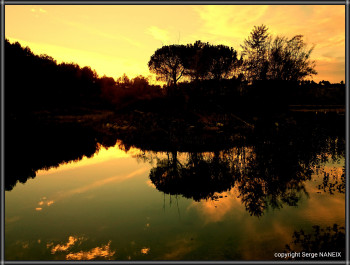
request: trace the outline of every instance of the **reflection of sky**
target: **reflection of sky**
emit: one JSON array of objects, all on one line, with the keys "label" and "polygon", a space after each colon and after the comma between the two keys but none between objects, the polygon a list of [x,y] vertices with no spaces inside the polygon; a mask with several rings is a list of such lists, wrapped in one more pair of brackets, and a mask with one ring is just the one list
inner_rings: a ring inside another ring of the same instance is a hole
[{"label": "reflection of sky", "polygon": [[48,170],[40,170],[37,172],[37,176],[42,175],[50,174],[52,170],[56,173],[65,170],[95,164],[97,164],[101,162],[118,158],[125,158],[130,157],[138,153],[138,150],[131,148],[127,153],[124,151],[117,148],[112,147],[107,149],[103,147],[102,146],[98,152],[97,151],[98,155],[94,155],[94,159],[90,159],[85,156],[80,160],[76,162],[72,162],[63,164],[61,165],[57,168],[52,168]]},{"label": "reflection of sky", "polygon": [[335,165],[329,162],[322,166],[323,171],[304,184],[310,197],[303,196],[297,207],[285,206],[279,210],[268,209],[261,217],[250,216],[241,201],[236,187],[219,195],[215,200],[208,199],[197,202],[178,196],[165,195],[157,190],[147,177],[152,166],[132,157],[137,152],[125,154],[116,147],[107,150],[103,149],[93,157],[46,171],[40,171],[35,179],[28,180],[26,184],[18,184],[12,191],[6,192],[6,214],[5,219],[6,253],[9,258],[36,259],[58,259],[79,260],[102,259],[139,260],[145,259],[156,260],[175,260],[179,259],[200,260],[205,257],[209,259],[268,259],[276,251],[283,251],[284,245],[290,243],[294,231],[302,230],[311,230],[312,225],[330,226],[334,223],[344,225],[345,213],[344,194],[336,193],[332,195],[319,191],[316,186],[322,182],[322,172],[335,173],[337,178],[341,177],[343,163]]}]

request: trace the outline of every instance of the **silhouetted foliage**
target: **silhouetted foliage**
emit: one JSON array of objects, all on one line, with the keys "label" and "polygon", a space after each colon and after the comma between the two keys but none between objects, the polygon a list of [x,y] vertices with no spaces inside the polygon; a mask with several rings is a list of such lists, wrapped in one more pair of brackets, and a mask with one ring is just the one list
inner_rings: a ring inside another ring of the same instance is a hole
[{"label": "silhouetted foliage", "polygon": [[151,72],[156,74],[158,80],[166,81],[168,85],[173,85],[176,87],[179,80],[183,77],[189,77],[191,81],[196,80],[213,79],[218,80],[232,76],[234,70],[238,67],[240,62],[237,58],[237,53],[234,49],[224,45],[212,45],[208,43],[204,43],[200,41],[197,41],[193,44],[181,45],[174,45],[164,46],[156,51],[151,57],[148,65]]},{"label": "silhouetted foliage", "polygon": [[12,45],[7,39],[5,42],[5,65],[6,71],[5,86],[6,110],[12,114],[35,111],[50,110],[58,110],[62,112],[71,111],[84,108],[101,108],[106,103],[100,99],[101,88],[98,84],[98,77],[95,71],[88,67],[80,68],[77,64],[71,63],[63,63],[59,64],[51,57],[47,55],[34,55],[28,47],[24,48],[17,42]]},{"label": "silhouetted foliage", "polygon": [[185,75],[190,77],[192,81],[193,80],[215,79],[216,80],[225,79],[230,77],[234,74],[234,70],[238,67],[240,62],[237,58],[237,52],[233,48],[223,45],[211,45],[208,43],[204,43],[200,41],[197,41],[193,44],[187,44],[186,49],[186,58],[184,59],[185,71]]},{"label": "silhouetted foliage", "polygon": [[268,46],[268,41],[269,37],[268,28],[264,25],[260,26],[254,26],[254,28],[242,46],[243,52],[242,50],[243,59],[244,57],[243,64],[243,69],[245,78],[250,81],[255,80],[266,80],[266,74],[268,66],[267,58]]},{"label": "silhouetted foliage", "polygon": [[[168,158],[159,159],[156,166],[150,171],[150,179],[159,190],[171,195],[179,195],[196,200],[216,199],[217,194],[235,187],[239,193],[242,202],[251,215],[260,216],[269,208],[274,209],[279,209],[286,205],[295,207],[303,196],[309,196],[304,184],[314,173],[315,168],[326,162],[330,159],[335,162],[345,155],[344,124],[340,127],[341,119],[327,116],[315,118],[304,114],[297,118],[297,125],[293,122],[280,128],[257,124],[257,128],[252,132],[236,129],[221,133],[217,132],[218,128],[213,127],[213,140],[206,130],[206,136],[201,129],[196,133],[196,122],[192,131],[183,129],[180,124],[174,122],[163,125],[148,134],[149,129],[146,120],[142,131],[134,130],[132,135],[119,135],[126,146],[134,146],[143,150],[148,150],[168,152]],[[346,180],[336,179],[344,185]],[[228,129],[227,125],[223,125],[222,130]],[[332,191],[342,193],[341,189]],[[191,132],[195,134],[194,138],[190,136]],[[179,152],[187,152],[187,154],[181,153],[181,160]],[[330,176],[335,177],[331,171]],[[222,145],[219,139],[223,140]]]},{"label": "silhouetted foliage", "polygon": [[[337,224],[334,224],[333,227],[329,227],[323,228],[318,225],[313,225],[313,233],[307,233],[302,230],[294,232],[293,236],[293,240],[290,244],[286,245],[286,252],[296,252],[315,253],[318,255],[317,258],[305,257],[300,256],[293,259],[298,260],[345,260],[345,228],[341,227]],[[333,252],[340,252],[341,256],[334,257],[326,255]]]},{"label": "silhouetted foliage", "polygon": [[272,80],[295,81],[300,81],[309,76],[317,74],[315,70],[315,62],[309,59],[314,47],[307,49],[302,35],[297,35],[289,39],[283,36],[278,36],[273,39],[271,35],[268,32],[268,28],[264,25],[259,26],[254,26],[254,28],[242,46],[243,50],[243,72],[246,79],[251,82],[259,80]]},{"label": "silhouetted foliage", "polygon": [[99,78],[96,72],[87,66],[82,68],[78,65],[74,63],[62,63],[58,64],[53,58],[47,55],[34,55],[28,47],[24,48],[17,42],[12,44],[6,39],[5,44],[6,59],[5,63],[6,69],[6,95],[6,109],[8,117],[15,115],[22,115],[30,113],[46,111],[57,113],[73,113],[87,112],[98,109],[124,108],[130,105],[145,104],[152,105],[144,102],[149,101],[153,101],[164,95],[159,85],[151,85],[146,77],[140,76],[130,79],[125,75],[117,80],[111,77],[104,76]]},{"label": "silhouetted foliage", "polygon": [[148,101],[155,100],[163,96],[162,90],[159,85],[153,85],[149,84],[148,79],[142,76],[138,76],[130,80],[124,73],[124,75],[116,80],[116,81],[112,78],[104,76],[100,79],[103,84],[101,87],[102,91],[102,98],[112,103],[118,109],[126,107],[138,103],[138,107],[142,101]]},{"label": "silhouetted foliage", "polygon": [[151,57],[149,63],[148,61],[148,66],[151,72],[157,74],[157,80],[161,80],[166,82],[169,86],[171,84],[175,86],[180,78],[183,76],[185,70],[184,66],[185,46],[183,45],[166,45],[161,48],[157,49]]},{"label": "silhouetted foliage", "polygon": [[[294,122],[294,115],[290,114],[291,104],[297,104],[294,110],[298,110],[308,104],[334,104],[340,111],[333,110],[327,125],[339,129],[344,117],[341,112],[345,104],[345,83],[333,84],[324,80],[319,83],[303,80],[308,75],[315,74],[310,56],[312,49],[307,49],[300,34],[292,38],[281,37],[271,38],[265,25],[255,28],[244,43],[243,58],[238,59],[235,49],[224,45],[214,45],[200,41],[193,44],[163,46],[153,54],[148,64],[151,71],[157,75],[158,79],[168,82],[165,89],[150,83],[148,78],[140,76],[131,79],[124,75],[116,80],[109,76],[98,77],[96,72],[89,67],[82,67],[73,63],[58,63],[48,55],[34,55],[28,47],[24,48],[18,43],[5,42],[5,60],[6,134],[10,142],[5,151],[9,165],[6,172],[17,172],[12,164],[16,160],[11,148],[24,131],[36,124],[41,129],[30,134],[34,142],[45,138],[40,131],[47,132],[47,137],[54,135],[54,128],[47,128],[36,119],[37,114],[50,116],[56,114],[77,114],[100,109],[111,109],[123,115],[120,124],[109,126],[128,147],[134,145],[144,149],[170,152],[175,160],[178,151],[190,152],[189,160],[178,169],[178,163],[169,160],[159,161],[159,167],[152,171],[153,180],[161,185],[160,189],[170,193],[192,197],[197,200],[212,197],[215,192],[227,190],[234,182],[241,195],[242,201],[251,214],[260,216],[267,207],[280,208],[284,204],[295,205],[304,193],[302,182],[310,178],[310,165],[320,160],[315,154],[321,154],[326,143],[332,145],[335,155],[345,148],[342,133],[338,131],[329,137],[322,137],[328,133],[322,131],[317,135],[304,124],[301,128],[308,128],[304,134],[293,126],[284,126]],[[7,173],[15,179],[17,175],[34,176],[37,169],[53,166],[70,159],[78,159],[83,155],[79,154],[66,159],[37,163],[32,162],[22,168],[26,173]],[[253,148],[254,156],[244,156],[245,167],[238,168],[235,161],[222,150]],[[321,189],[331,192],[344,191],[343,182],[334,183],[326,174]],[[311,114],[312,118],[301,112],[301,116],[315,126],[315,130],[325,128],[318,123],[324,116]],[[158,182],[157,178],[164,174],[179,177],[168,180],[172,185],[168,187],[166,179]],[[203,186],[195,184],[198,175],[203,175]],[[70,128],[84,135],[84,130],[79,126]],[[206,158],[202,152],[214,152],[214,157]],[[98,137],[92,132],[93,138],[84,140],[96,143]],[[105,137],[103,141],[114,143],[114,137]],[[68,130],[64,127],[56,129],[66,135]],[[193,188],[181,190],[175,190],[181,185]],[[307,106],[307,110],[319,109],[320,106]],[[235,138],[247,138],[248,142],[242,143]],[[314,135],[321,139],[314,147]],[[219,177],[222,185],[213,184]],[[99,149],[91,144],[93,152]],[[43,148],[44,154],[50,152]],[[255,81],[251,85],[246,81]],[[198,192],[191,195],[191,190]],[[28,150],[35,148],[29,145]],[[10,139],[9,135],[17,136]]]}]

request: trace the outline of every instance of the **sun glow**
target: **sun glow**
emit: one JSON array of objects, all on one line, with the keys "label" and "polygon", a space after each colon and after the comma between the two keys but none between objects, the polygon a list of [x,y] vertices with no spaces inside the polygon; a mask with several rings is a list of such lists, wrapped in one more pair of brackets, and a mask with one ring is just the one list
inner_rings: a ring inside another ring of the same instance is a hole
[{"label": "sun glow", "polygon": [[5,7],[5,28],[6,36],[11,42],[18,41],[25,46],[29,46],[35,54],[49,54],[59,62],[74,62],[82,66],[89,66],[97,71],[100,76],[105,75],[117,78],[125,73],[130,77],[134,77],[140,74],[146,76],[150,75],[147,64],[155,50],[166,44],[181,44],[192,43],[198,40],[207,41],[214,44],[223,44],[231,46],[238,50],[254,25],[266,24],[273,35],[281,34],[290,37],[301,33],[310,45],[316,44],[312,57],[316,60],[316,69],[319,73],[313,80],[328,80],[332,82],[339,82],[345,79],[345,10],[344,5],[295,5],[291,6],[285,5],[229,5],[225,6],[221,5],[178,5],[174,6],[168,5],[129,5],[88,6],[80,5],[10,5]]}]

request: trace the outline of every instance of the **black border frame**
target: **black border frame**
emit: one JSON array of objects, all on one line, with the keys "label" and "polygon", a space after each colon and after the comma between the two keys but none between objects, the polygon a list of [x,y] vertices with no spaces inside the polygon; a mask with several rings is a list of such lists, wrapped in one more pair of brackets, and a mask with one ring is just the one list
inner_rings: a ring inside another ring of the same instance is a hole
[{"label": "black border frame", "polygon": [[[149,0],[142,1],[136,0],[73,0],[1,0],[1,17],[1,45],[0,62],[1,76],[0,80],[1,90],[1,145],[1,171],[0,186],[1,190],[0,203],[1,208],[0,253],[0,265],[7,264],[85,264],[89,263],[94,264],[176,264],[180,263],[185,264],[267,264],[304,264],[350,264],[349,247],[349,221],[349,131],[349,35],[349,12],[350,0],[306,0],[285,0],[209,0],[158,0],[153,1]],[[345,166],[346,170],[345,219],[346,247],[345,252],[345,261],[302,261],[304,262],[294,261],[200,261],[5,261],[4,238],[5,225],[4,223],[5,213],[4,166],[5,168],[4,159],[5,133],[4,131],[5,107],[5,73],[4,60],[5,54],[4,50],[5,36],[5,5],[83,5],[88,5],[344,5],[345,11],[345,74],[346,96],[346,109],[345,113],[346,127],[346,149]]]}]

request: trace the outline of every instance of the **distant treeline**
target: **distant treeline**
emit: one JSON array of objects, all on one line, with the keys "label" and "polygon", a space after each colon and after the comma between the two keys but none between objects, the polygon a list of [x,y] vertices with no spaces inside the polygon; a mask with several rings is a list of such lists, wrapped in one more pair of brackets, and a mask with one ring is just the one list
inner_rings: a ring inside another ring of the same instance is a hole
[{"label": "distant treeline", "polygon": [[214,45],[198,41],[192,44],[182,45],[167,45],[157,49],[148,62],[149,70],[156,75],[157,79],[166,82],[163,86],[151,84],[147,78],[141,75],[130,80],[125,74],[117,79],[105,76],[99,77],[96,72],[89,67],[81,67],[74,63],[57,63],[55,59],[47,55],[36,55],[27,47],[22,47],[18,42],[14,43],[5,40],[5,98],[7,114],[28,113],[35,111],[52,111],[72,113],[94,109],[124,109],[165,110],[179,111],[188,109],[225,110],[254,111],[259,112],[265,109],[281,110],[291,104],[300,104],[345,105],[345,83],[333,84],[327,81],[315,82],[306,80],[306,78],[315,74],[315,62],[309,58],[313,48],[308,48],[300,34],[290,39],[279,35],[273,39],[265,25],[254,28],[242,46],[243,51],[239,59],[236,49],[223,45]]},{"label": "distant treeline", "polygon": [[6,109],[10,113],[49,110],[66,111],[70,112],[79,110],[84,108],[89,109],[110,108],[114,105],[119,105],[123,106],[124,103],[133,102],[143,98],[148,98],[157,96],[160,92],[160,86],[156,86],[150,85],[145,77],[140,76],[130,80],[125,76],[115,81],[112,77],[98,77],[97,73],[89,67],[81,67],[74,63],[62,63],[58,64],[55,59],[47,55],[36,55],[27,47],[23,47],[17,42],[12,44],[7,40],[5,40],[5,87]]},{"label": "distant treeline", "polygon": [[193,80],[205,80],[212,79],[217,80],[235,77],[245,81],[251,84],[257,81],[273,80],[274,81],[301,81],[308,77],[318,74],[315,70],[315,61],[311,60],[311,54],[314,47],[308,48],[307,44],[303,41],[303,35],[297,35],[289,39],[284,36],[277,36],[273,38],[264,24],[260,26],[255,26],[248,37],[241,46],[242,50],[240,59],[237,58],[238,53],[234,48],[224,45],[214,45],[197,41],[193,44],[181,45],[167,45],[157,49],[151,58],[148,64],[150,71],[155,73],[159,80],[163,80],[176,86],[177,82],[182,79]]}]

